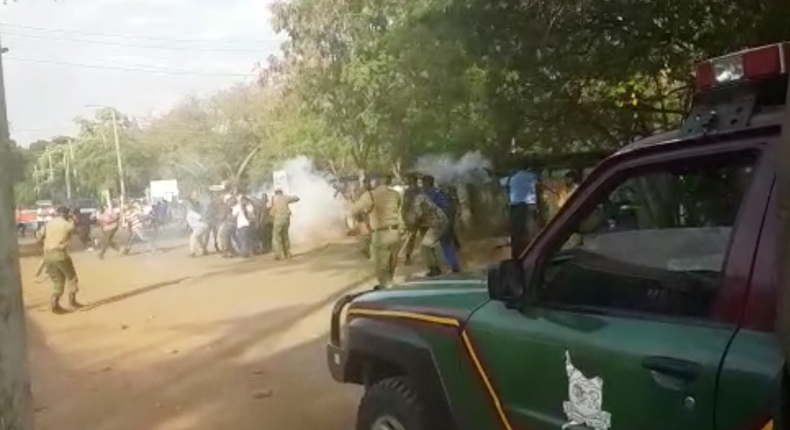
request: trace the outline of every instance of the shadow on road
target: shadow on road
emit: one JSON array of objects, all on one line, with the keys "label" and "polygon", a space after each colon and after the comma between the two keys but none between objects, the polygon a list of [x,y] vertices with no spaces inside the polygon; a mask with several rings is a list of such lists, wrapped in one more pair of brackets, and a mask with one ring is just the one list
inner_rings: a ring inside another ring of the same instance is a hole
[{"label": "shadow on road", "polygon": [[[299,293],[308,299],[297,305],[262,304],[267,310],[217,321],[168,325],[149,335],[144,329],[119,329],[115,322],[124,318],[93,319],[86,323],[77,314],[53,325],[48,339],[34,321],[29,322],[29,337],[38,430],[75,429],[108,430],[205,430],[226,429],[241,430],[319,428],[326,430],[347,430],[351,428],[359,391],[355,388],[333,383],[326,369],[324,349],[329,308],[340,296],[372,283],[367,275],[371,264],[359,257],[354,244],[336,244],[311,251],[286,262],[274,262],[268,257],[228,262],[215,260],[204,263],[168,254],[166,263],[169,280],[145,286],[130,285],[126,290],[95,302],[88,309],[95,309],[176,286],[189,287],[192,281],[222,279],[226,275],[252,275],[266,270],[266,276],[305,272],[321,277],[359,272],[358,281],[327,291],[320,286],[300,286]],[[183,301],[172,306],[195,306],[190,301]],[[146,257],[136,257],[144,267]],[[115,276],[111,265],[107,276]],[[94,343],[88,336],[100,339]]]},{"label": "shadow on road", "polygon": [[181,277],[169,281],[161,282],[139,288],[120,294],[116,295],[91,303],[85,305],[80,311],[81,312],[89,311],[96,308],[118,302],[127,299],[175,285],[180,284],[191,279],[190,277]]},{"label": "shadow on road", "polygon": [[[66,367],[33,324],[31,330],[32,368],[37,397],[37,429],[44,430],[63,428],[89,428],[93,430],[187,429],[202,430],[228,429],[241,430],[316,428],[328,430],[347,430],[352,428],[357,392],[356,388],[336,384],[330,379],[325,363],[325,329],[309,335],[299,331],[302,342],[294,341],[295,326],[307,318],[318,316],[341,295],[359,288],[368,279],[360,279],[309,304],[283,307],[244,317],[230,319],[211,324],[189,324],[172,328],[186,337],[196,333],[211,333],[210,340],[201,346],[182,350],[175,354],[167,353],[145,365],[125,367],[123,360],[115,366],[91,364],[102,368]],[[80,352],[91,356],[91,351]]]},{"label": "shadow on road", "polygon": [[271,274],[284,274],[302,271],[317,272],[328,274],[343,272],[353,268],[363,268],[368,263],[354,254],[352,244],[335,243],[325,245],[306,251],[294,254],[293,259],[276,262],[271,254],[244,259],[232,260],[229,265],[223,265],[220,269],[197,276],[196,279],[206,279],[228,275],[243,275],[250,274],[265,270]]}]

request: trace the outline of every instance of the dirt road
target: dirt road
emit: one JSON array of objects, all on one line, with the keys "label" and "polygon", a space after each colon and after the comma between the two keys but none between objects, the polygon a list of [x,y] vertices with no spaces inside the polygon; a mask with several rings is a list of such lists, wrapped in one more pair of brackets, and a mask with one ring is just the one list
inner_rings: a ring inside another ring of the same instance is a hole
[{"label": "dirt road", "polygon": [[324,348],[330,308],[337,296],[371,284],[367,267],[355,253],[353,244],[337,244],[297,255],[294,260],[279,264],[264,256],[250,261],[224,260],[214,255],[190,260],[183,245],[158,255],[109,256],[101,262],[90,252],[74,254],[81,278],[82,300],[91,306],[83,311],[65,316],[52,316],[46,311],[50,287],[48,283],[35,284],[33,279],[37,258],[26,257],[22,260],[37,427],[41,430],[69,429],[116,430],[230,429],[239,430],[318,428],[329,430],[351,429],[359,390],[332,382],[325,367]]}]

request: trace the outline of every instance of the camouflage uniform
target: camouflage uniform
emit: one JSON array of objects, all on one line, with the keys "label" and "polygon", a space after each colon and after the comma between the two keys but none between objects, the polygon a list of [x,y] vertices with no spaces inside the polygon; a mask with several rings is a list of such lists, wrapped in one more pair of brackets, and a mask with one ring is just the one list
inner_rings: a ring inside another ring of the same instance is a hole
[{"label": "camouflage uniform", "polygon": [[[406,225],[406,242],[404,246],[404,253],[405,257],[404,262],[405,265],[410,265],[412,260],[412,255],[416,244],[420,237],[425,233],[424,229],[419,228],[415,226]],[[403,213],[405,214],[409,212],[416,196],[420,193],[420,189],[418,187],[416,177],[410,176],[406,178],[408,182],[403,197]]]},{"label": "camouflage uniform", "polygon": [[421,228],[426,230],[420,243],[422,259],[428,270],[428,276],[436,276],[441,274],[441,245],[440,240],[449,224],[447,217],[439,207],[431,201],[429,197],[423,193],[420,193],[415,196],[413,201],[410,206],[404,214],[404,220],[409,228]]},{"label": "camouflage uniform", "polygon": [[363,193],[354,203],[351,210],[352,214],[367,214],[371,230],[370,241],[370,253],[374,263],[379,288],[387,288],[392,285],[398,254],[400,242],[400,235],[399,231],[401,198],[398,192],[388,187],[386,183],[380,183],[372,189]]},{"label": "camouflage uniform", "polygon": [[290,204],[300,201],[298,197],[285,195],[281,193],[276,193],[271,199],[271,206],[270,213],[272,220],[273,249],[277,260],[284,258],[291,258],[289,234],[290,220],[291,215]]},{"label": "camouflage uniform", "polygon": [[258,249],[260,253],[266,254],[272,251],[272,232],[273,228],[272,223],[272,219],[268,210],[267,211],[269,197],[265,194],[263,194],[258,205],[259,209],[257,213],[258,215],[258,241],[260,245]]}]

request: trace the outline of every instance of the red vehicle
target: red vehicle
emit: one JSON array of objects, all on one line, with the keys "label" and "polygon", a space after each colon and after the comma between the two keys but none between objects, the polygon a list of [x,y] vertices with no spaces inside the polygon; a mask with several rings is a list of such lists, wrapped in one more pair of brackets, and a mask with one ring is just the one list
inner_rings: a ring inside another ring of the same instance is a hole
[{"label": "red vehicle", "polygon": [[26,210],[17,208],[15,215],[17,230],[21,236],[25,236],[28,230],[35,230],[37,227],[37,214],[36,210]]}]

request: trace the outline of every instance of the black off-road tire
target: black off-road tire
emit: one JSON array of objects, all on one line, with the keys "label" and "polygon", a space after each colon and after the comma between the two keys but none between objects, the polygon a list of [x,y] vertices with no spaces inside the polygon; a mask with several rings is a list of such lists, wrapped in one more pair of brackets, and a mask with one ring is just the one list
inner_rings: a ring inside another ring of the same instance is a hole
[{"label": "black off-road tire", "polygon": [[361,401],[358,409],[356,430],[374,430],[373,425],[382,417],[391,417],[398,421],[407,430],[429,430],[429,423],[426,404],[422,402],[411,379],[405,376],[399,376],[382,380],[368,387]]}]

